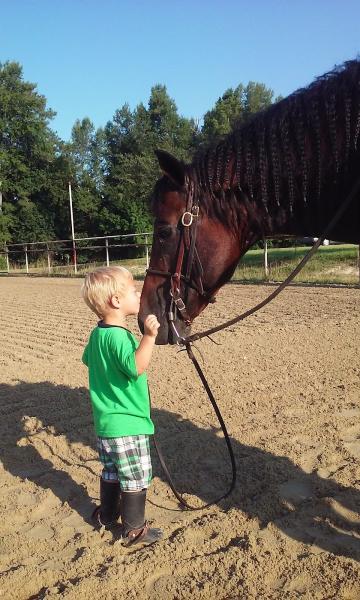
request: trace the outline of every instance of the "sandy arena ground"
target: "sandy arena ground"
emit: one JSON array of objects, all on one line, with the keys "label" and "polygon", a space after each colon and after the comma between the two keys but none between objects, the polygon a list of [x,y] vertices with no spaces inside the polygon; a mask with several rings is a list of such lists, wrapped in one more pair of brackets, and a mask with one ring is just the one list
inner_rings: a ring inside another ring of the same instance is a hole
[{"label": "sandy arena ground", "polygon": [[[167,486],[154,454],[155,478],[148,497],[148,518],[165,531],[165,540],[151,547],[125,549],[113,534],[94,531],[89,517],[97,500],[99,471],[87,391],[87,372],[80,362],[83,345],[95,320],[79,297],[80,280],[4,278],[0,279],[1,330],[0,335],[0,437],[1,441],[0,528],[1,598],[18,600],[62,597],[75,600],[138,598],[173,600],[194,599],[313,599],[360,600],[360,343],[359,290],[294,287],[247,321],[215,336],[218,346],[207,340],[199,344],[207,373],[232,438],[239,473],[236,490],[227,501],[197,512],[182,512]],[[180,490],[194,503],[206,502],[227,488],[230,470],[224,442],[212,410],[187,357],[172,347],[157,347],[149,374],[153,400],[153,413],[161,446]],[[229,285],[220,292],[218,302],[198,318],[198,329],[223,321],[266,297],[270,287]]]}]

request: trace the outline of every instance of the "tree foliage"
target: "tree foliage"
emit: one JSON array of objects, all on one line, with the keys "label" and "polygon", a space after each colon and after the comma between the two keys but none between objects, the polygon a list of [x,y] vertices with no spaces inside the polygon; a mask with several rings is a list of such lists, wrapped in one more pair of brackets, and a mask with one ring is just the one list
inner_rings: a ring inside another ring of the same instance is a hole
[{"label": "tree foliage", "polygon": [[203,137],[206,142],[210,142],[219,137],[229,133],[236,123],[242,123],[253,114],[268,107],[273,101],[274,92],[263,84],[251,81],[245,86],[241,84],[235,88],[229,88],[216,102],[214,107],[205,114],[204,119],[203,132]]},{"label": "tree foliage", "polygon": [[154,152],[155,148],[162,148],[176,154],[180,159],[189,160],[196,135],[195,121],[179,116],[175,102],[169,96],[165,86],[157,85],[152,88],[147,108],[141,103],[132,112],[126,103],[115,114],[113,120],[105,126],[106,166],[103,207],[101,213],[101,230],[105,233],[114,233],[120,231],[126,233],[148,231],[151,227],[151,219],[148,208],[151,191],[159,174]]},{"label": "tree foliage", "polygon": [[159,172],[154,150],[161,147],[188,162],[199,145],[229,132],[236,121],[247,119],[251,114],[268,106],[273,101],[273,92],[262,84],[251,82],[226,91],[205,116],[201,131],[193,120],[180,116],[175,101],[170,97],[165,86],[158,84],[152,87],[147,104],[141,103],[132,110],[127,103],[119,108],[104,128],[96,129],[89,117],[76,120],[72,129],[70,141],[65,142],[59,139],[50,127],[55,113],[47,107],[45,97],[38,93],[36,85],[23,80],[22,67],[16,62],[0,63],[0,191],[2,195],[0,206],[0,243],[70,238],[70,230],[68,184],[72,184],[75,230],[77,235],[115,234],[141,232],[151,230],[151,217],[149,213],[149,199]]},{"label": "tree foliage", "polygon": [[52,201],[59,202],[54,197],[53,187],[60,174],[57,170],[62,162],[58,160],[61,143],[48,125],[55,113],[46,107],[46,99],[36,91],[36,85],[23,81],[21,65],[12,61],[0,65],[0,180],[3,200],[1,226],[2,236],[8,240],[44,239],[54,237],[57,233],[55,223],[57,216],[52,209]]}]

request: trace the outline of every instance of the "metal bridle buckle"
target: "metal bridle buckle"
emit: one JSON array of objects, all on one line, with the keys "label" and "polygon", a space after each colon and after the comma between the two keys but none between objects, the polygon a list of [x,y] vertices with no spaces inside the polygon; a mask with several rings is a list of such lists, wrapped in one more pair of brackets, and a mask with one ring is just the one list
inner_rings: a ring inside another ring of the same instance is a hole
[{"label": "metal bridle buckle", "polygon": [[178,310],[182,312],[182,311],[186,310],[186,307],[182,299],[180,297],[178,298],[174,298],[174,302]]},{"label": "metal bridle buckle", "polygon": [[[190,212],[187,211],[183,213],[181,220],[181,222],[184,227],[190,227],[193,221],[193,214]],[[189,221],[187,222],[185,222],[185,218],[189,217]]]},{"label": "metal bridle buckle", "polygon": [[181,297],[180,296],[180,291],[177,287],[175,291],[171,290],[170,291],[170,295],[172,299],[171,302],[176,305],[177,309],[182,312],[182,311],[186,310],[186,307]]},{"label": "metal bridle buckle", "polygon": [[192,214],[194,218],[198,217],[199,215],[199,207],[198,205],[194,205],[192,208]]},{"label": "metal bridle buckle", "polygon": [[[184,227],[189,227],[193,223],[193,219],[198,217],[199,215],[199,206],[195,205],[191,208],[191,212],[189,211],[184,212],[181,219],[181,222]],[[188,217],[188,222],[187,220]]]}]

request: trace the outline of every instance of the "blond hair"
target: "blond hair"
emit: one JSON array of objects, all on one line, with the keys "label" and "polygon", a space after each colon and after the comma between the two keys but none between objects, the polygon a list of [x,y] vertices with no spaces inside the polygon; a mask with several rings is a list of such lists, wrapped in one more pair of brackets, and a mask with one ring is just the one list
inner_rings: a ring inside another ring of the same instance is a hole
[{"label": "blond hair", "polygon": [[127,290],[128,284],[133,278],[131,273],[123,267],[119,266],[113,266],[109,267],[100,267],[91,272],[87,273],[81,289],[82,295],[85,302],[88,306],[98,317],[102,318],[106,309],[109,305],[112,296],[119,293],[119,296],[124,296]]}]

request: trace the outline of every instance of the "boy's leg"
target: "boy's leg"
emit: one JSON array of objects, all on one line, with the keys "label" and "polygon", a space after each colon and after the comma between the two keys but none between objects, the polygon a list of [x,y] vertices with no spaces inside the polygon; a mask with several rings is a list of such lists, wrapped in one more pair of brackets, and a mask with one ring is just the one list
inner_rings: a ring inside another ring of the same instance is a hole
[{"label": "boy's leg", "polygon": [[162,530],[157,528],[149,528],[145,520],[146,489],[136,492],[132,491],[122,492],[121,512],[121,516],[123,528],[123,537],[125,538],[127,545],[142,543],[150,544],[160,540],[163,536]]},{"label": "boy's leg", "polygon": [[112,459],[112,454],[113,440],[110,438],[98,438],[98,446],[99,456],[103,466],[103,471],[100,480],[100,506],[95,509],[93,516],[99,525],[103,526],[107,529],[112,529],[119,526],[118,521],[120,514],[120,505],[121,501],[120,494],[120,487],[118,477],[117,469]]},{"label": "boy's leg", "polygon": [[118,519],[119,519],[121,512],[120,486],[118,481],[107,481],[100,477],[100,506],[95,509],[93,516],[99,525],[105,527],[105,529],[111,529],[119,527]]},{"label": "boy's leg", "polygon": [[136,543],[152,543],[162,538],[162,531],[158,529],[149,528],[145,520],[146,490],[151,483],[152,475],[152,470],[149,440],[149,436],[145,435],[138,435],[119,438],[119,452],[117,466],[122,498],[121,505],[121,518],[123,526],[123,535],[129,545]]}]

